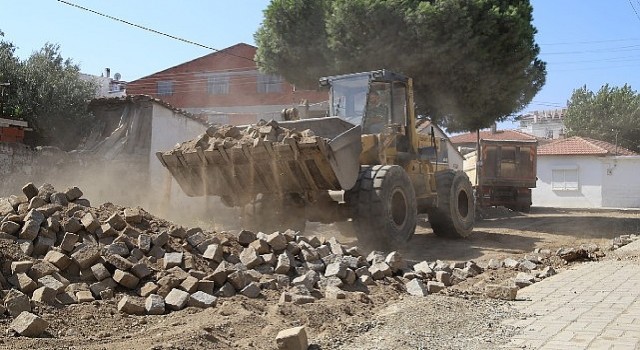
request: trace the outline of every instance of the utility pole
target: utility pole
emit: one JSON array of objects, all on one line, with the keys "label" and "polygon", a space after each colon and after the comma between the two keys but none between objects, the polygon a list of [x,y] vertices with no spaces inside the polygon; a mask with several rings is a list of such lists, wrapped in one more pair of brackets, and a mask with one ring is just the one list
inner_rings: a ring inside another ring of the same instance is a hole
[{"label": "utility pole", "polygon": [[4,104],[5,88],[11,85],[10,84],[9,82],[3,82],[5,83],[0,83],[0,117],[4,117]]}]

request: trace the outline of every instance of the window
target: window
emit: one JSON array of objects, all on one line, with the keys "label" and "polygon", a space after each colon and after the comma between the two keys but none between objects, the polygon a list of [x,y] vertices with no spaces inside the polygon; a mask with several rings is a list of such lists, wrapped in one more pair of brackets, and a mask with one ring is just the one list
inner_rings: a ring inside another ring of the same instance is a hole
[{"label": "window", "polygon": [[167,95],[172,95],[174,92],[173,85],[173,81],[158,81],[157,84],[157,94],[162,96]]},{"label": "window", "polygon": [[269,75],[259,74],[257,80],[257,93],[278,93],[282,91],[282,86],[283,80],[281,76],[275,75]]},{"label": "window", "polygon": [[207,89],[209,94],[215,94],[220,95],[229,94],[229,76],[213,75],[215,76],[209,76],[208,79]]},{"label": "window", "polygon": [[578,190],[578,171],[577,167],[572,169],[552,169],[552,190],[565,191],[573,191]]}]

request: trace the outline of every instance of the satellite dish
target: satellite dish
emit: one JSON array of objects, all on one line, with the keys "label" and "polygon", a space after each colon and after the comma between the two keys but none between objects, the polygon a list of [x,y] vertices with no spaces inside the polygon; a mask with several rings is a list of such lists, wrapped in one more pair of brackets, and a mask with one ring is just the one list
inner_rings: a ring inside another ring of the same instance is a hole
[{"label": "satellite dish", "polygon": [[114,79],[116,80],[120,80],[121,76],[121,74],[119,73],[115,73],[114,75]]}]

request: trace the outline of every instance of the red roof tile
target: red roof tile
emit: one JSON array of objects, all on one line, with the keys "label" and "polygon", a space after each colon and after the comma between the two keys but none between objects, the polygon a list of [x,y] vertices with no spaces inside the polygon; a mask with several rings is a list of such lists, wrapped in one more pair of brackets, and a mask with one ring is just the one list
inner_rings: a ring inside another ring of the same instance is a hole
[{"label": "red roof tile", "polygon": [[[536,140],[535,136],[522,132],[515,130],[499,130],[494,133],[490,131],[480,131],[480,139],[487,140],[496,140],[500,141],[509,140]],[[450,137],[451,142],[454,144],[471,143],[475,143],[477,137],[475,132],[457,135]]]},{"label": "red roof tile", "polygon": [[538,155],[596,155],[600,156],[611,155],[634,156],[639,154],[627,149],[607,142],[584,137],[575,136],[570,138],[557,140],[553,142],[539,146],[537,152]]}]

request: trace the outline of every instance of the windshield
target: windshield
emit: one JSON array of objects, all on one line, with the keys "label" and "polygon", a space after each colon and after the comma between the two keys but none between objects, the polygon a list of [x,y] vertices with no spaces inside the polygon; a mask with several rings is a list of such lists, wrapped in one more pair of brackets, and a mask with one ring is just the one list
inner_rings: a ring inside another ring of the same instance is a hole
[{"label": "windshield", "polygon": [[357,125],[361,124],[364,112],[366,101],[366,96],[368,88],[369,77],[367,75],[358,77],[350,77],[347,79],[337,79],[332,82],[331,99],[331,115],[339,117],[353,124]]}]

